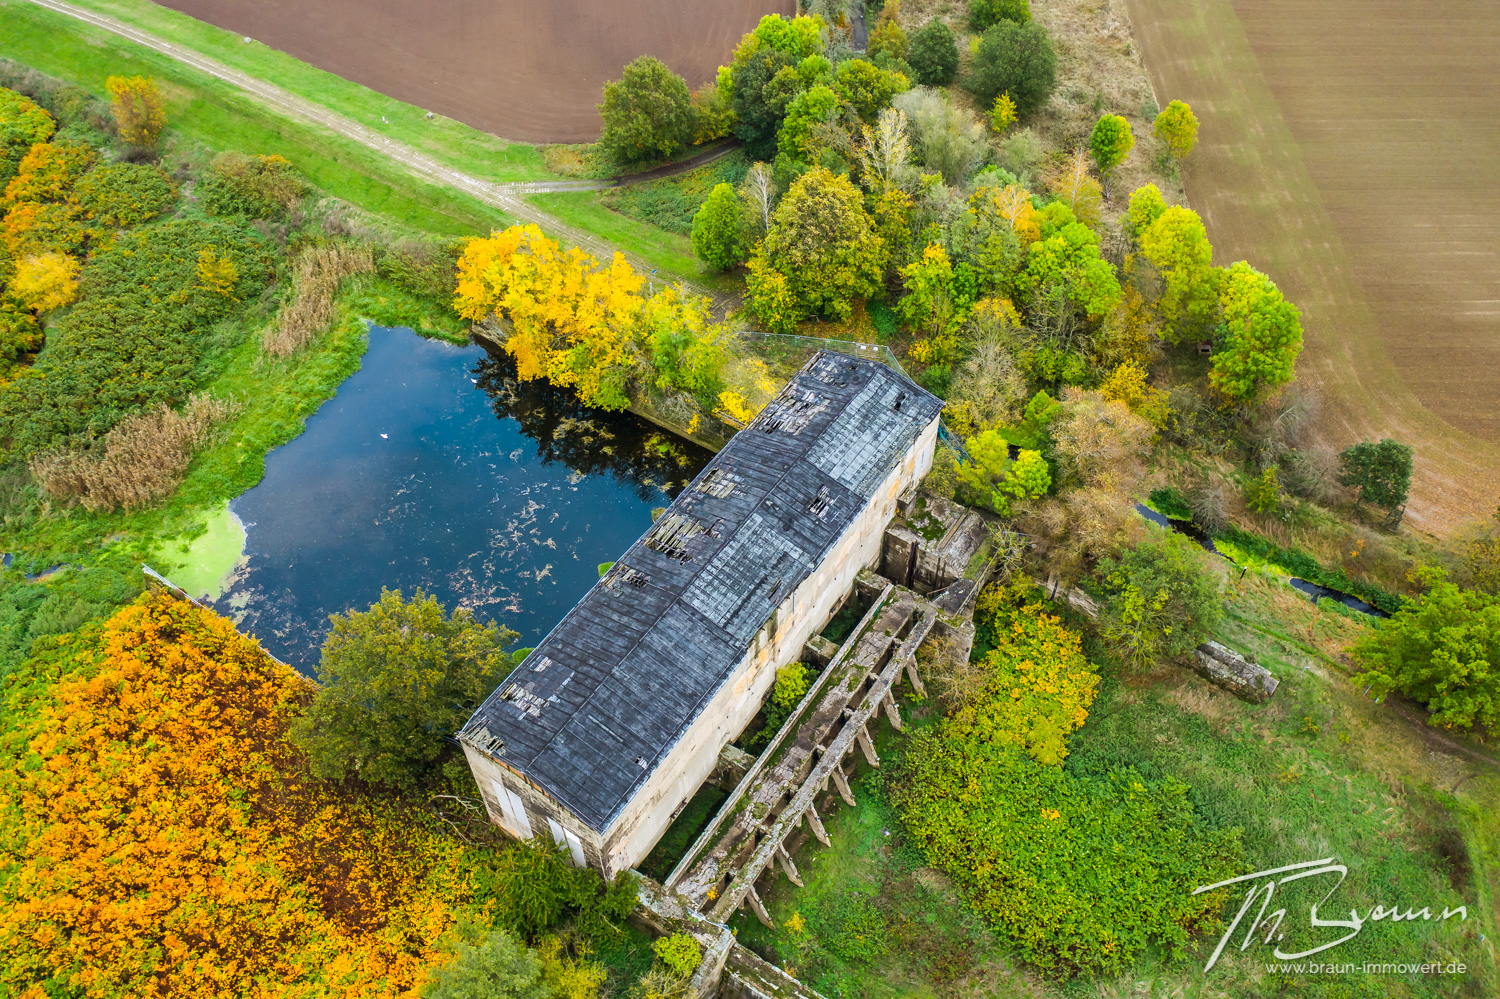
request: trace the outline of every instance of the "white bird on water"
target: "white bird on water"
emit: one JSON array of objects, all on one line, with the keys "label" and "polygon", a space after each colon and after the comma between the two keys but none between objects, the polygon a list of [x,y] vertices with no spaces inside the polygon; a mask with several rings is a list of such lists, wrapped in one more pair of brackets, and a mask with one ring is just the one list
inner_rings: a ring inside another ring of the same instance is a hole
[{"label": "white bird on water", "polygon": [[380,436],[384,439],[388,439],[389,435],[385,433],[381,433]]}]

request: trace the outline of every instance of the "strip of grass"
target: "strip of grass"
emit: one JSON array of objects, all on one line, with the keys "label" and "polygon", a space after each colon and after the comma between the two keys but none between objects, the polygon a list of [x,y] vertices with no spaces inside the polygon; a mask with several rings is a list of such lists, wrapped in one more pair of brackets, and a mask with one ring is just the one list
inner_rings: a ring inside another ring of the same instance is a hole
[{"label": "strip of grass", "polygon": [[72,81],[102,97],[107,75],[148,75],[157,78],[168,99],[168,139],[186,140],[218,150],[235,149],[261,154],[280,154],[292,162],[311,182],[330,195],[411,226],[437,233],[466,236],[508,224],[503,213],[480,201],[418,179],[366,147],[314,127],[285,118],[230,85],[207,76],[154,51],[22,0],[0,0],[0,15],[6,27],[0,34],[0,54],[53,76]]},{"label": "strip of grass", "polygon": [[726,275],[706,272],[701,269],[689,239],[612,211],[602,202],[600,192],[585,191],[542,194],[529,197],[528,201],[572,226],[590,231],[620,248],[643,258],[661,271],[653,279],[659,282],[686,279],[723,291],[732,291],[736,280]]},{"label": "strip of grass", "polygon": [[426,119],[426,111],[320,69],[257,41],[246,44],[243,37],[146,0],[70,0],[77,5],[153,33],[342,114],[477,177],[504,182],[553,178],[536,146],[506,140],[441,115]]}]

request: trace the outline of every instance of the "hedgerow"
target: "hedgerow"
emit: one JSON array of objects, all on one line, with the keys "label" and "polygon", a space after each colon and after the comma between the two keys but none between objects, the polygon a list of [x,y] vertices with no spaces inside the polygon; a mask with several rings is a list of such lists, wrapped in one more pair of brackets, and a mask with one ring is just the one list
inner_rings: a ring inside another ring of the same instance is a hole
[{"label": "hedgerow", "polygon": [[1120,972],[1152,945],[1178,958],[1191,935],[1217,924],[1223,892],[1192,896],[1194,887],[1215,882],[1237,870],[1238,833],[1209,830],[1188,802],[1189,787],[1174,779],[1149,781],[1131,768],[1114,769],[1103,777],[1077,777],[1056,764],[1061,737],[1083,722],[1099,678],[1083,658],[1078,637],[1035,603],[993,599],[980,603],[997,647],[984,660],[992,671],[990,682],[950,716],[913,736],[893,796],[905,825],[932,865],[946,871],[982,917],[1015,946],[1018,956],[1054,977]]}]

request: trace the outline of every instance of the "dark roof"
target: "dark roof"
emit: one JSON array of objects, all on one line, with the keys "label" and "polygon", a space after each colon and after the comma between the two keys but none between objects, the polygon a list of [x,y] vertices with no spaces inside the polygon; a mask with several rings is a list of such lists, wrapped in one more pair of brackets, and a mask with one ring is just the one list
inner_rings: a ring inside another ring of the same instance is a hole
[{"label": "dark roof", "polygon": [[595,830],[604,831],[733,672],[771,613],[817,566],[924,429],[938,416],[943,403],[882,363],[826,352],[816,354],[747,429],[735,435],[661,516],[478,709],[459,735],[466,743],[520,771]]}]

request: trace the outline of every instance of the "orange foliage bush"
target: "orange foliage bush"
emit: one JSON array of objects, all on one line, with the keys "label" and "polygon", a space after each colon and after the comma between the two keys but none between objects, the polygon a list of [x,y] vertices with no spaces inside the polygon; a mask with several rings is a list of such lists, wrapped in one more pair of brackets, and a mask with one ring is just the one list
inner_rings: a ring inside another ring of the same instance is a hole
[{"label": "orange foliage bush", "polygon": [[433,945],[459,917],[490,920],[491,912],[464,908],[475,898],[474,873],[491,856],[442,835],[425,813],[309,778],[304,760],[284,737],[290,716],[312,694],[308,681],[270,659],[226,621],[189,603],[156,593],[73,636],[50,639],[6,693],[10,721],[0,744],[0,871],[0,993],[38,999],[46,995],[239,997],[394,996],[418,985],[438,955]]}]

